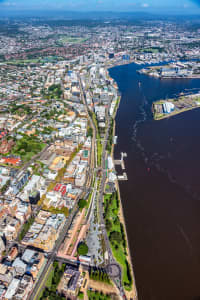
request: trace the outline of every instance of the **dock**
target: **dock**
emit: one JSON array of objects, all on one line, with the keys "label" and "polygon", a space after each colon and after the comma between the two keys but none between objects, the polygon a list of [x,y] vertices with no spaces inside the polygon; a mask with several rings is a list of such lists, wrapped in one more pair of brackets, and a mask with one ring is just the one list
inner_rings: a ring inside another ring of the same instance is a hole
[{"label": "dock", "polygon": [[124,171],[123,175],[118,175],[117,177],[119,181],[127,181],[128,179],[127,175]]},{"label": "dock", "polygon": [[124,157],[127,157],[127,153],[125,153],[121,152],[121,159],[119,160],[114,160],[115,165],[121,165],[122,170],[125,170]]},{"label": "dock", "polygon": [[[121,152],[121,159],[119,160],[114,160],[114,164],[117,165],[121,165],[122,170],[126,170],[125,169],[124,157],[127,157],[127,153]],[[124,173],[122,175],[118,175],[117,177],[119,181],[124,181],[128,180],[128,178],[126,172],[122,172]]]}]

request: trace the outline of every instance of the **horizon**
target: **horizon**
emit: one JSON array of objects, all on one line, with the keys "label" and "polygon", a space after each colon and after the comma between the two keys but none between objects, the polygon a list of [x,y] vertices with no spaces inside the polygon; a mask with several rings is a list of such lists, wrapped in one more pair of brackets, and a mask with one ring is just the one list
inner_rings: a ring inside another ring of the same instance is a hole
[{"label": "horizon", "polygon": [[52,0],[36,0],[27,2],[26,0],[19,0],[15,1],[9,0],[0,0],[0,13],[7,14],[16,14],[44,12],[58,12],[67,13],[71,12],[76,13],[89,13],[93,12],[102,13],[108,12],[117,13],[135,13],[164,14],[180,14],[178,15],[199,14],[200,12],[200,0],[176,0],[176,2],[173,0],[164,1],[154,0],[134,0],[133,2],[129,0],[117,0],[119,1],[110,0],[60,0],[56,3]]}]

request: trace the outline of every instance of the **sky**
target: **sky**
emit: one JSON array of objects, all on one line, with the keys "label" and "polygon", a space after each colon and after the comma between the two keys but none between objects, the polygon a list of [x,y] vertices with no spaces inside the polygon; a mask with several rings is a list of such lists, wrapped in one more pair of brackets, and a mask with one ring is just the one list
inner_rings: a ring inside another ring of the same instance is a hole
[{"label": "sky", "polygon": [[13,10],[52,10],[79,11],[106,11],[110,10],[115,11],[128,11],[159,12],[177,12],[185,14],[190,13],[200,13],[200,0],[0,0],[0,10],[6,11]]}]

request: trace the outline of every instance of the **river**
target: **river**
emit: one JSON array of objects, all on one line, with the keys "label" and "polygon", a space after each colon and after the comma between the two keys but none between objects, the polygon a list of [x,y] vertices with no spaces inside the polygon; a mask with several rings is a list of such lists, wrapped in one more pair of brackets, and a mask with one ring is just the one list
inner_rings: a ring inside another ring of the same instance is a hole
[{"label": "river", "polygon": [[200,79],[168,79],[162,80],[138,74],[136,71],[144,66],[129,64],[110,69],[110,76],[115,79],[122,94],[121,102],[116,117],[116,135],[118,135],[118,142],[115,148],[115,159],[119,159],[121,150],[129,155],[125,160],[125,166],[129,181],[120,182],[120,188],[136,282],[139,300],[194,300],[200,299],[200,108],[160,121],[153,121],[151,107],[153,101],[175,96],[182,92],[192,91],[197,92],[200,88]]}]

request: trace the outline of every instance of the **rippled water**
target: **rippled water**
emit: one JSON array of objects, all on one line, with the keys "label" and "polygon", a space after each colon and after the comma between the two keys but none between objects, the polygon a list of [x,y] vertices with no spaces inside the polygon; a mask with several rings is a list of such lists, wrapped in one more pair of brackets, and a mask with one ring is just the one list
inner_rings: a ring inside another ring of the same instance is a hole
[{"label": "rippled water", "polygon": [[200,109],[187,112],[165,120],[157,121],[152,120],[151,107],[153,101],[176,96],[183,92],[198,92],[200,88],[200,80],[175,79],[171,80],[161,80],[138,74],[136,70],[141,67],[134,64],[117,67],[110,70],[110,75],[117,81],[122,97],[116,120],[117,121],[116,132],[118,136],[118,143],[115,149],[115,158],[119,157],[121,151],[127,152],[128,157],[125,161],[126,170],[129,180],[120,184],[122,198],[137,286],[140,300],[161,300],[170,299],[179,300],[190,299],[195,300],[200,299],[200,174]]}]

